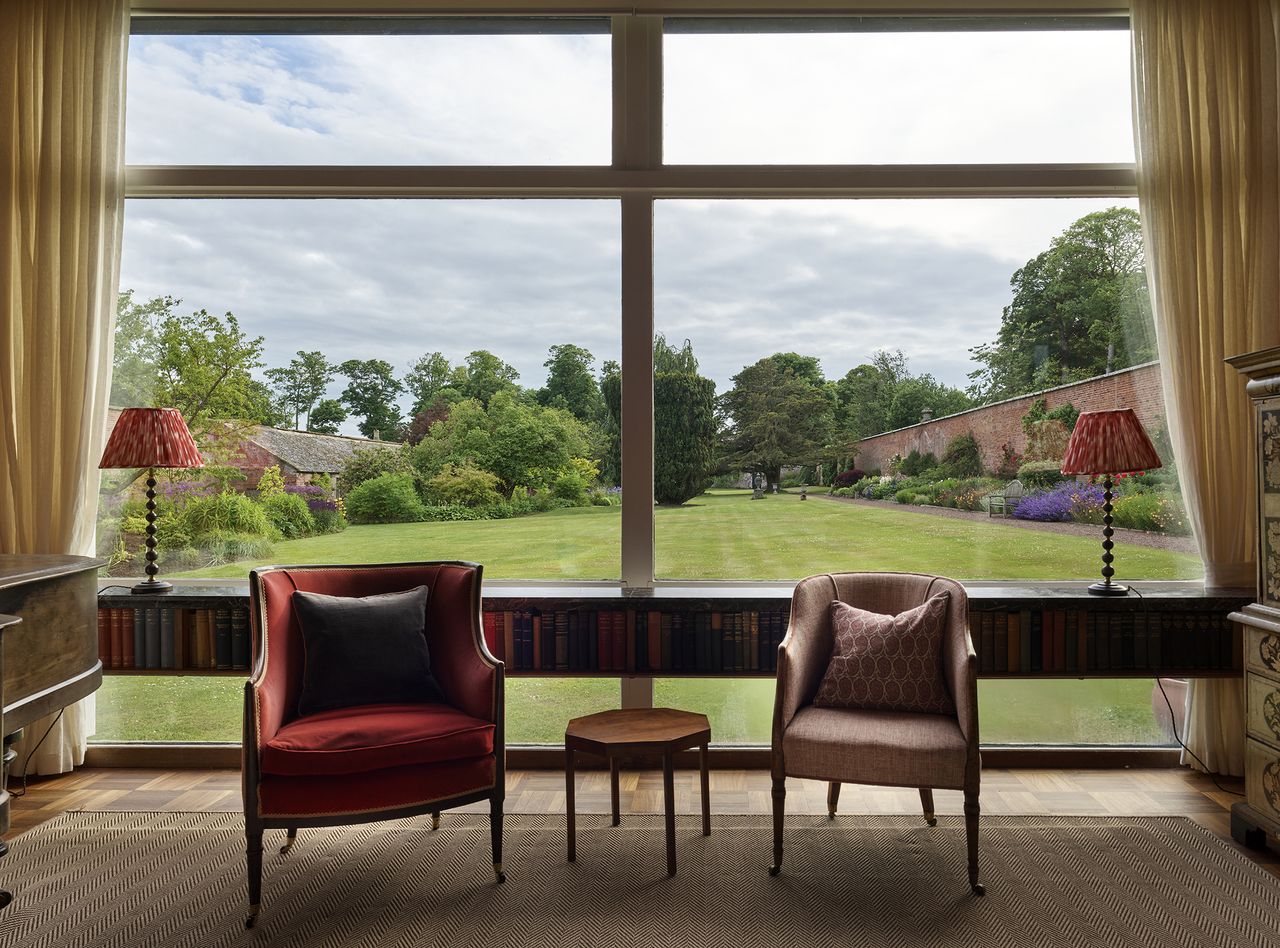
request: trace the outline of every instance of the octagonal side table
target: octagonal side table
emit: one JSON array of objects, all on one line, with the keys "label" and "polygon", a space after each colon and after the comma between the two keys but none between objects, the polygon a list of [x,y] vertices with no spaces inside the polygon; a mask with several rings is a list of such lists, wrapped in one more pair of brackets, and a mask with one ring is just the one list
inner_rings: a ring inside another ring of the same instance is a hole
[{"label": "octagonal side table", "polygon": [[710,836],[708,749],[711,734],[709,721],[705,715],[666,708],[611,710],[570,720],[565,732],[567,841],[568,861],[576,861],[575,792],[575,753],[582,752],[602,756],[609,760],[611,783],[612,825],[620,825],[619,796],[619,763],[621,758],[636,756],[661,756],[663,765],[667,867],[668,876],[676,873],[674,783],[673,755],[678,751],[699,746],[703,835]]}]

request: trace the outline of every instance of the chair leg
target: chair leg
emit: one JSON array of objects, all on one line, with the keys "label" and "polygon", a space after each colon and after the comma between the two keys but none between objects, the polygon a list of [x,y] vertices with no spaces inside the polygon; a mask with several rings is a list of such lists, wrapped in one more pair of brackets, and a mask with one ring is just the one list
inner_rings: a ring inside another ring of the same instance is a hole
[{"label": "chair leg", "polygon": [[932,790],[931,788],[920,788],[919,792],[925,819],[928,825],[932,827],[937,826]]},{"label": "chair leg", "polygon": [[774,777],[772,787],[773,819],[773,864],[769,870],[770,876],[776,876],[780,873],[783,857],[783,834],[785,801],[786,791],[784,777]]},{"label": "chair leg", "polygon": [[978,861],[979,823],[980,809],[978,792],[966,790],[964,798],[964,811],[966,830],[968,865],[968,877],[972,892],[976,896],[985,896],[985,887],[978,882]]},{"label": "chair leg", "polygon": [[491,800],[491,839],[493,868],[496,882],[501,883],[505,881],[505,874],[503,869],[502,848],[503,813],[503,798],[495,795]]},{"label": "chair leg", "polygon": [[287,829],[287,836],[285,844],[279,849],[279,854],[286,856],[296,842],[298,829],[295,827],[291,827]]},{"label": "chair leg", "polygon": [[438,831],[440,824],[440,811],[433,811],[431,814],[431,818],[432,822],[431,827],[432,832]]},{"label": "chair leg", "polygon": [[836,814],[841,787],[840,781],[831,781],[828,787],[827,800],[828,818],[834,820]]},{"label": "chair leg", "polygon": [[246,851],[248,882],[249,913],[245,920],[245,928],[253,928],[260,910],[262,877],[263,831],[259,828],[254,830],[246,829]]}]

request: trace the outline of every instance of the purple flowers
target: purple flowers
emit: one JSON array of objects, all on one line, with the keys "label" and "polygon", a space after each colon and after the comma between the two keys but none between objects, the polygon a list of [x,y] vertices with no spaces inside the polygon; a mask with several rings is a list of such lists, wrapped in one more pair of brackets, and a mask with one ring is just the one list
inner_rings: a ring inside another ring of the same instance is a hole
[{"label": "purple flowers", "polygon": [[294,494],[308,498],[315,497],[320,498],[324,497],[327,493],[325,489],[316,485],[305,484],[301,485],[286,485],[284,489],[286,493]]},{"label": "purple flowers", "polygon": [[1088,522],[1096,518],[1103,505],[1103,491],[1098,485],[1083,485],[1073,481],[1065,481],[1046,491],[1026,495],[1014,510],[1013,516],[1020,519],[1053,522],[1077,521]]}]

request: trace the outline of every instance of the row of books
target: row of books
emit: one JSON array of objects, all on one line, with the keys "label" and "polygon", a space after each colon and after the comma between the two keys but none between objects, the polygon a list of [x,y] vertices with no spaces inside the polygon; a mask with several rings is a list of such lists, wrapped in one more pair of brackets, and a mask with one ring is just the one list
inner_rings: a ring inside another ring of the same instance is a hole
[{"label": "row of books", "polygon": [[1175,669],[1228,670],[1238,667],[1240,661],[1234,650],[1235,634],[1226,613],[1210,611],[1105,611],[1024,609],[1020,611],[970,611],[970,629],[979,658],[979,673],[992,674],[1098,672]]},{"label": "row of books", "polygon": [[701,673],[771,673],[776,671],[776,650],[786,631],[788,610],[678,611],[627,609],[570,609],[485,611],[483,621],[488,647],[514,671],[606,672],[629,673],[660,672]]},{"label": "row of books", "polygon": [[142,608],[98,608],[98,633],[99,655],[104,667],[110,669],[247,670],[250,662],[250,638],[248,610],[244,608],[199,608],[146,607]]}]

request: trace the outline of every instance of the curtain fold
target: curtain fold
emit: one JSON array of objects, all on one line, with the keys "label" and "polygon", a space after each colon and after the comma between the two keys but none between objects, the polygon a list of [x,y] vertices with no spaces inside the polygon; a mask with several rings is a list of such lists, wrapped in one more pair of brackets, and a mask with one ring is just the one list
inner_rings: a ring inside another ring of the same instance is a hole
[{"label": "curtain fold", "polygon": [[[0,415],[0,552],[93,554],[100,456],[109,393],[123,208],[123,112],[128,23],[128,0],[0,0]],[[32,773],[61,772],[80,762],[95,720],[92,698],[66,709],[60,719],[35,722],[18,748],[18,770],[46,730],[51,728],[26,770]]]},{"label": "curtain fold", "polygon": [[[1277,147],[1277,46],[1280,0],[1134,0],[1131,11],[1134,101],[1139,197],[1168,419],[1188,512],[1198,541],[1209,588],[1253,587],[1255,550],[1253,438],[1250,408],[1241,378],[1222,361],[1227,357],[1280,343],[1280,151]],[[1186,743],[1212,772],[1244,774],[1244,685],[1238,680],[1194,680],[1189,688]]]}]

